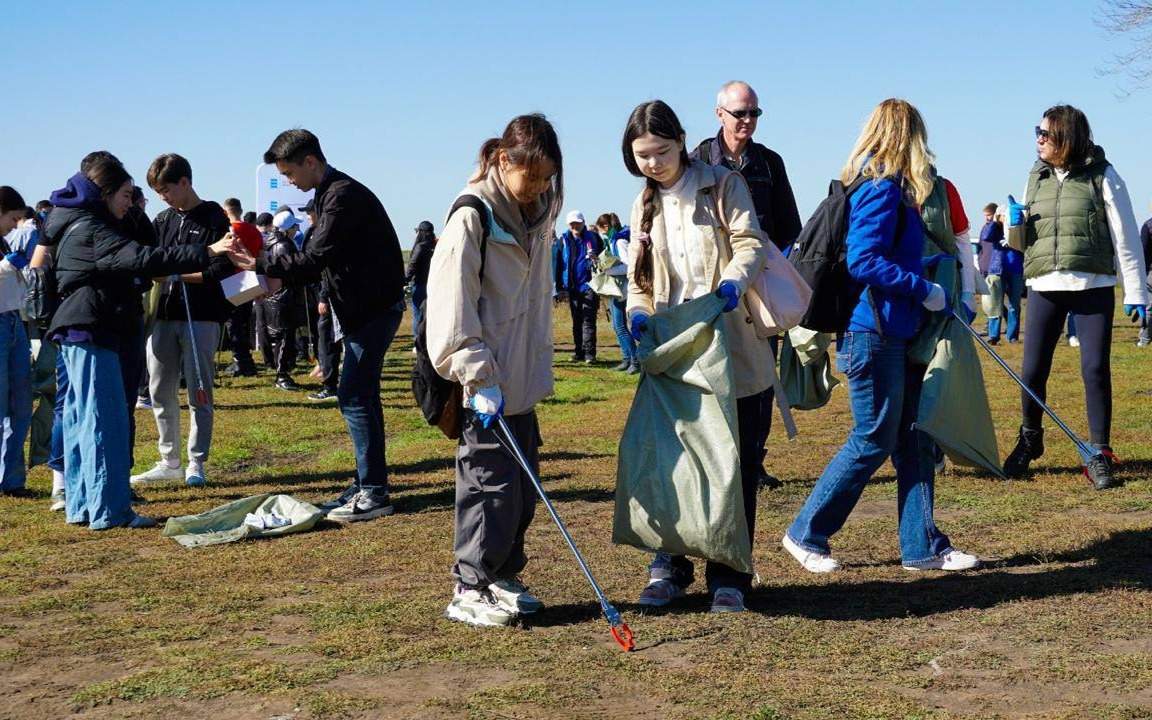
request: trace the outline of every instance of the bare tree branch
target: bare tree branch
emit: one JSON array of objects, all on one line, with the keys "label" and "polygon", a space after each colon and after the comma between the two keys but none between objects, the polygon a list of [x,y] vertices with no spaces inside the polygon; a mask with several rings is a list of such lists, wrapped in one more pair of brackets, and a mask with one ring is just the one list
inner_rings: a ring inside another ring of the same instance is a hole
[{"label": "bare tree branch", "polygon": [[1152,85],[1152,0],[1104,0],[1098,10],[1096,24],[1107,32],[1125,38],[1131,43],[1130,49],[1116,54],[1103,65],[1097,68],[1097,76],[1119,76],[1126,79],[1118,93],[1123,97],[1131,95],[1133,91],[1145,89]]}]

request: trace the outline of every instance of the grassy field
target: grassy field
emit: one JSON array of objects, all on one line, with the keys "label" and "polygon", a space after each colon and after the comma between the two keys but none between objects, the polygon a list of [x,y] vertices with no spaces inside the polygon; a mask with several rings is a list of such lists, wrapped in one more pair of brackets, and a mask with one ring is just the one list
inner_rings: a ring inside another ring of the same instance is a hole
[{"label": "grassy field", "polygon": [[[399,337],[386,361],[384,398],[397,516],[345,527],[325,522],[307,534],[188,551],[153,531],[92,532],[66,525],[47,509],[48,473],[38,467],[29,479],[40,500],[0,499],[0,718],[477,718],[837,719],[842,718],[1152,718],[1152,439],[1150,350],[1137,350],[1127,318],[1116,318],[1114,439],[1125,487],[1104,493],[1089,489],[1071,444],[1053,430],[1035,476],[1010,484],[951,468],[937,481],[938,522],[959,547],[988,559],[986,569],[961,575],[909,574],[899,567],[893,477],[889,465],[873,482],[834,545],[845,571],[831,576],[809,576],[779,547],[779,538],[851,424],[843,391],[822,411],[798,414],[799,439],[771,438],[768,468],[786,482],[782,489],[760,493],[755,556],[761,582],[744,615],[710,616],[702,589],[669,612],[640,615],[634,601],[645,581],[645,555],[610,543],[616,447],[636,381],[607,368],[571,365],[567,311],[558,311],[557,394],[539,407],[544,440],[542,473],[555,500],[604,585],[637,634],[637,652],[619,653],[557,531],[541,510],[529,535],[527,580],[549,607],[519,629],[479,630],[442,619],[451,588],[453,444],[422,424],[408,390],[411,336]],[[340,491],[351,479],[351,447],[337,410],[273,388],[268,374],[255,379],[222,380],[207,488],[149,487],[141,512],[159,517],[196,513],[237,498],[272,490],[319,502]],[[1075,428],[1086,428],[1076,349],[1060,346],[1051,388],[1053,405]],[[1012,447],[1020,395],[1001,371],[984,363],[1002,454]],[[155,462],[155,429],[149,413],[139,413],[138,469]],[[608,323],[601,322],[602,347],[613,348]],[[1000,346],[1018,366],[1021,345]]]}]

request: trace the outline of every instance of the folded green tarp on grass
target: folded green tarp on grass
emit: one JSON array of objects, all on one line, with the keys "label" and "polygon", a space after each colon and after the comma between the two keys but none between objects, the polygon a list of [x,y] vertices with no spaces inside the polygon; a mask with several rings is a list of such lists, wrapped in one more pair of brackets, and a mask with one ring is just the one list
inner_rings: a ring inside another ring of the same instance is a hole
[{"label": "folded green tarp on grass", "polygon": [[169,537],[186,547],[198,547],[232,542],[247,538],[273,537],[310,530],[325,515],[323,511],[311,504],[297,500],[289,495],[266,493],[240,499],[199,514],[169,518],[162,532],[163,537]]},{"label": "folded green tarp on grass", "polygon": [[752,573],[751,547],[744,508],[738,449],[736,398],[731,395],[732,373],[721,310],[725,301],[711,294],[652,316],[637,349],[643,371],[619,447],[613,541],[647,550],[694,556],[716,561],[743,572]]}]

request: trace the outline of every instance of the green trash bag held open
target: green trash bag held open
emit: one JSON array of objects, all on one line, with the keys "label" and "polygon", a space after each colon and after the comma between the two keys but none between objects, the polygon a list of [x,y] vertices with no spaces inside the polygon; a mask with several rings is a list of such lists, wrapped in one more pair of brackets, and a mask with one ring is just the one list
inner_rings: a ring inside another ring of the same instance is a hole
[{"label": "green trash bag held open", "polygon": [[731,395],[732,378],[721,310],[725,301],[711,294],[652,316],[638,349],[643,372],[619,446],[613,542],[646,550],[701,557],[747,573],[753,572],[750,540],[744,510],[738,450],[736,399]]}]

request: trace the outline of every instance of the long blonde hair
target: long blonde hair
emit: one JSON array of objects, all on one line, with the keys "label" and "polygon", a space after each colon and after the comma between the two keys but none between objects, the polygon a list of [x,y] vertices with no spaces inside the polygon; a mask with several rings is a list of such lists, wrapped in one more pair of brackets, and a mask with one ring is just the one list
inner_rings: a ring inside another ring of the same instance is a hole
[{"label": "long blonde hair", "polygon": [[926,126],[920,113],[914,106],[902,99],[890,98],[885,100],[875,109],[862,130],[841,173],[841,181],[848,185],[860,174],[876,180],[901,176],[916,205],[923,204],[932,193],[934,180],[931,168],[934,162],[934,156],[928,147]]}]

